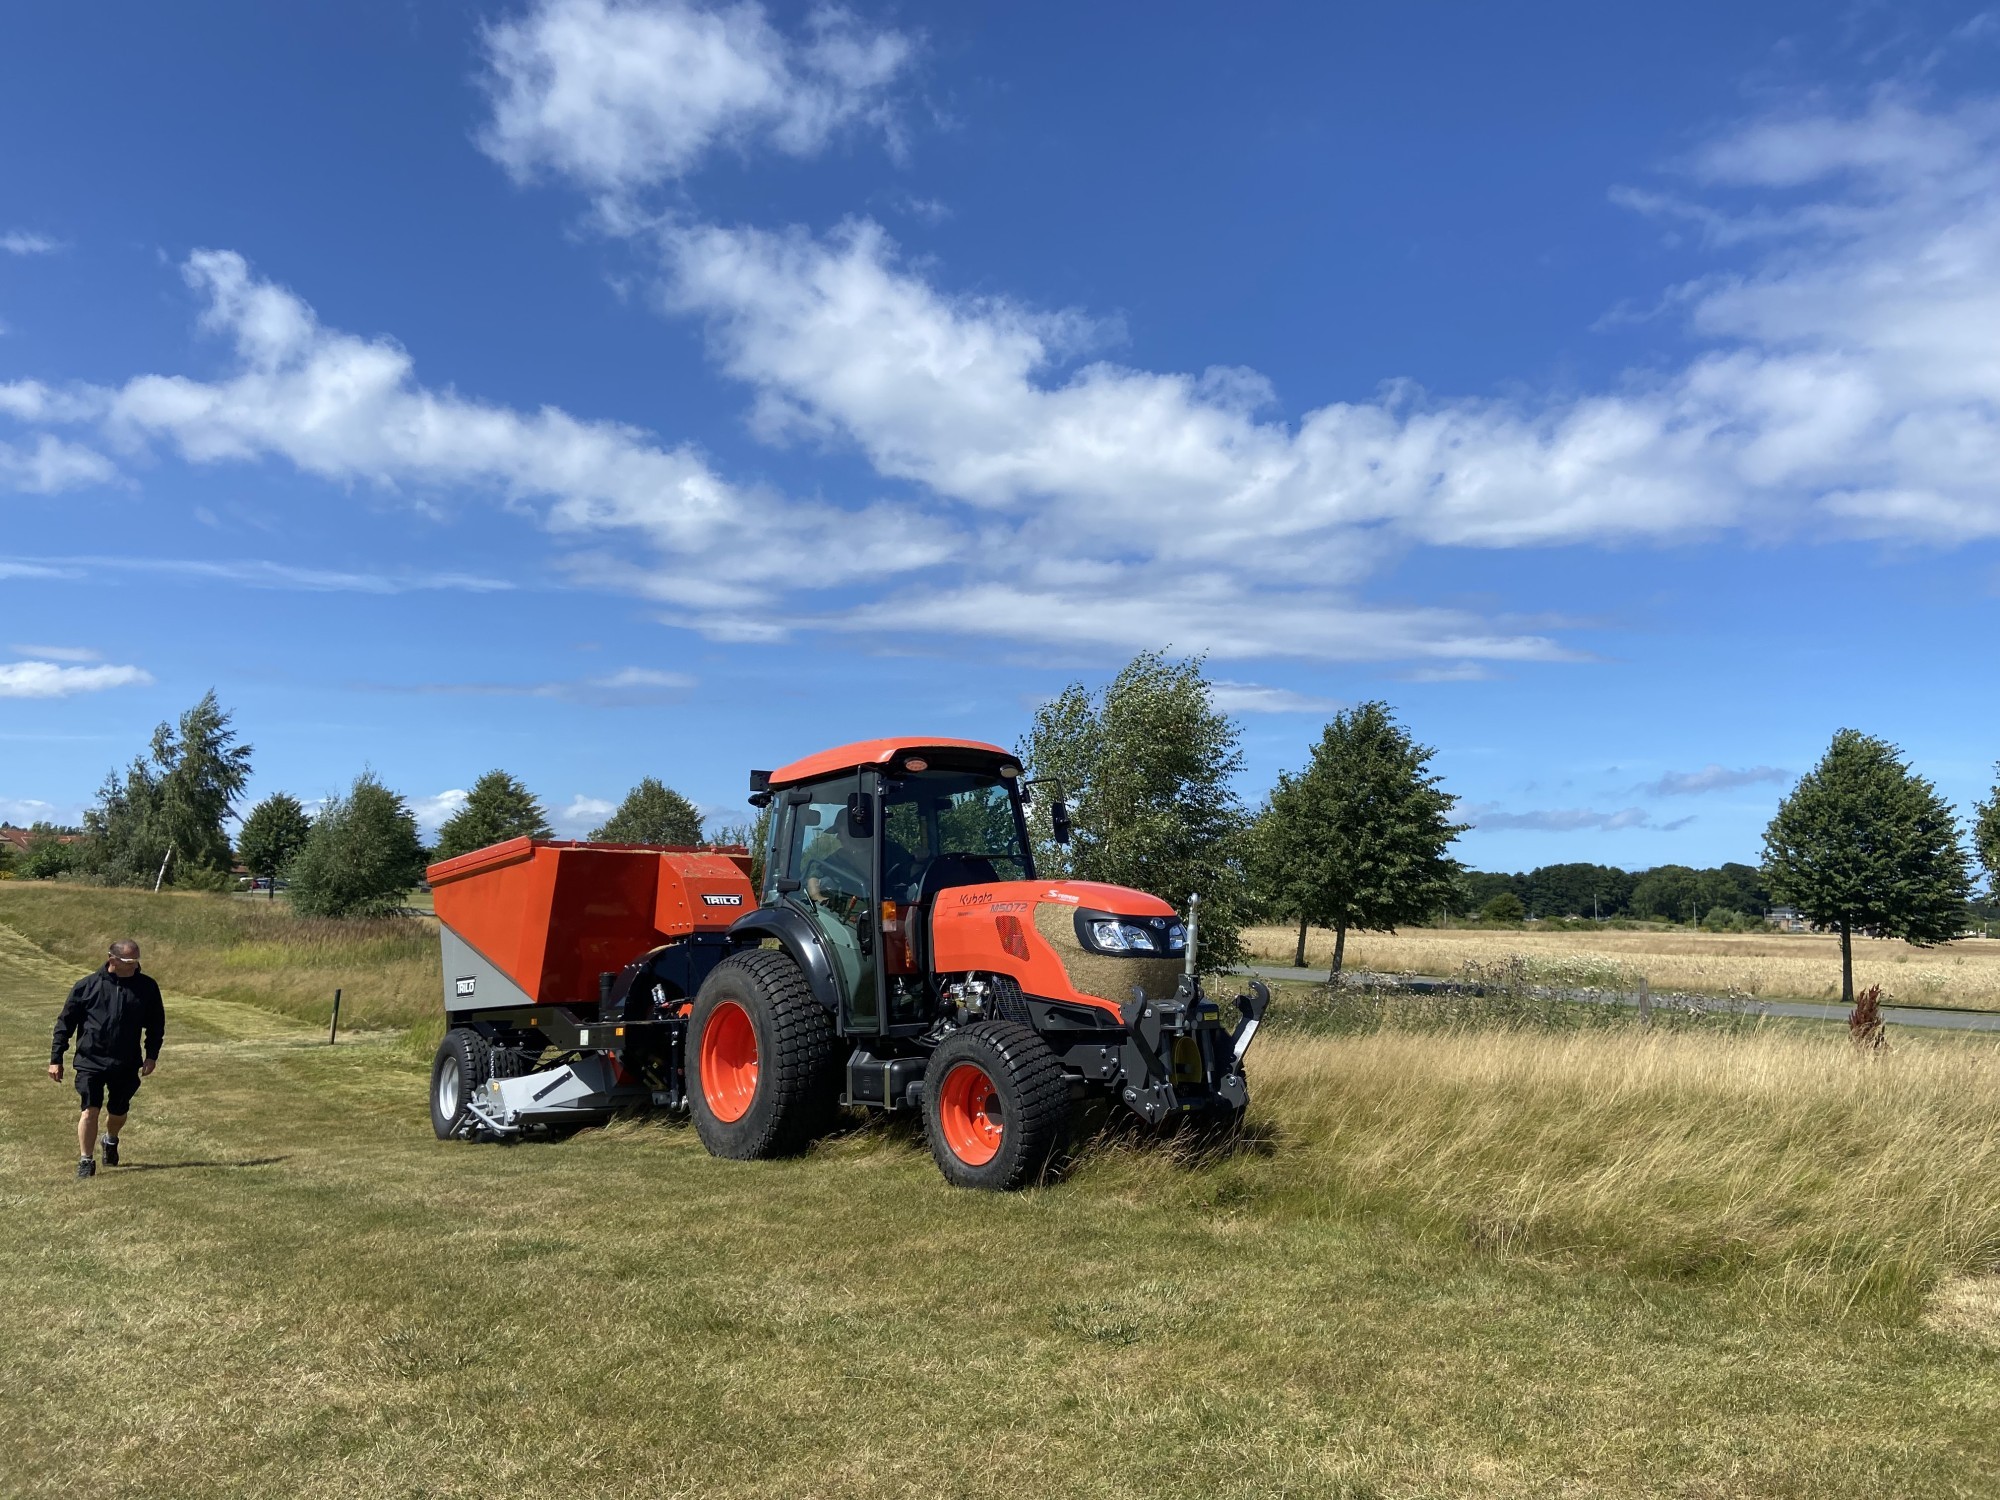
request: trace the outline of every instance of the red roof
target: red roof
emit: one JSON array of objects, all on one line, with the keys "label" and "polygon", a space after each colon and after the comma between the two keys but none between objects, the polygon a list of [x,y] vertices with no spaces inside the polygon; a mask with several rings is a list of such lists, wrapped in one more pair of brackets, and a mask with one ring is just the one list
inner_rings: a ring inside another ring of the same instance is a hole
[{"label": "red roof", "polygon": [[886,763],[903,753],[930,750],[978,751],[1011,762],[1016,758],[1002,747],[985,742],[940,738],[898,737],[862,741],[832,748],[800,759],[772,772],[770,778],[772,786],[790,785],[845,770]]}]

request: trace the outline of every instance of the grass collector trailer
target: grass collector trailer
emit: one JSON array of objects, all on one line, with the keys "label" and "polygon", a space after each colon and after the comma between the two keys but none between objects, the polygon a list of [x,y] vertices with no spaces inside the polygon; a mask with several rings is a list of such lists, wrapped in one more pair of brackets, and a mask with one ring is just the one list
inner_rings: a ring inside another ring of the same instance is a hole
[{"label": "grass collector trailer", "polygon": [[[1097,882],[1037,878],[1024,812],[1030,792],[1012,755],[995,745],[944,739],[886,739],[843,746],[752,777],[752,803],[771,811],[760,890],[752,888],[748,852],[514,839],[430,868],[441,932],[448,1031],[433,1062],[431,1104],[437,1135],[503,1137],[599,1122],[626,1108],[686,1109],[711,1153],[746,1160],[798,1151],[828,1127],[840,1106],[921,1111],[933,1154],[946,1178],[965,1187],[1013,1188],[1040,1175],[1065,1147],[1074,1103],[1098,1095],[1155,1126],[1188,1118],[1233,1125],[1248,1103],[1243,1060],[1270,997],[1260,983],[1233,999],[1233,1029],[1195,978],[1193,925],[1157,896]],[[1045,790],[1058,839],[1067,839],[1067,816],[1057,793]]]}]

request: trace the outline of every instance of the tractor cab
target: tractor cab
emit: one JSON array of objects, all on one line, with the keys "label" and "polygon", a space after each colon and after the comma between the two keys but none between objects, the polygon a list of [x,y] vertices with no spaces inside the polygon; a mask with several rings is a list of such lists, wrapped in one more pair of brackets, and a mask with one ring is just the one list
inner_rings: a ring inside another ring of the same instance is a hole
[{"label": "tractor cab", "polygon": [[944,891],[1034,880],[1035,870],[1024,816],[1019,763],[1003,748],[978,742],[880,740],[836,748],[753,779],[753,800],[771,809],[761,910],[744,918],[743,929],[776,926],[810,939],[808,969],[816,990],[832,992],[842,1033],[853,1036],[912,1037],[929,1029],[937,1011],[930,937],[932,911]]}]

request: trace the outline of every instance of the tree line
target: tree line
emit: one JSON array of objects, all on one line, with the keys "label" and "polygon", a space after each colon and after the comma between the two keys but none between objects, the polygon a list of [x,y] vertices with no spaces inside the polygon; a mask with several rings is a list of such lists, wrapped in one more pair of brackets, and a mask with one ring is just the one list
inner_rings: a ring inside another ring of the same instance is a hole
[{"label": "tree line", "polygon": [[[323,799],[314,811],[289,791],[273,792],[247,811],[233,840],[227,831],[251,774],[254,747],[241,741],[212,690],[176,721],[158,726],[146,751],[107,777],[79,830],[36,824],[20,854],[0,842],[0,873],[40,879],[79,877],[110,885],[220,892],[235,884],[237,864],[268,883],[274,900],[278,881],[287,882],[290,905],[300,915],[344,918],[385,915],[402,907],[430,864],[513,837],[553,837],[545,808],[520,780],[498,768],[480,777],[428,847],[406,798],[364,769],[346,790]],[[645,777],[589,836],[592,841],[692,845],[702,843],[702,817],[693,803],[655,778]]]},{"label": "tree line", "polygon": [[[1450,851],[1468,825],[1452,820],[1457,801],[1430,766],[1436,751],[1418,742],[1381,701],[1337,712],[1254,810],[1233,789],[1243,765],[1238,724],[1216,706],[1202,659],[1143,652],[1100,690],[1073,683],[1039,707],[1016,749],[1031,782],[1030,835],[1044,873],[1138,887],[1180,905],[1199,894],[1204,955],[1215,968],[1239,961],[1247,924],[1279,921],[1295,927],[1300,964],[1311,929],[1332,931],[1336,977],[1350,930],[1389,931],[1447,914],[1644,916],[1723,923],[1782,902],[1841,938],[1849,995],[1854,934],[1937,943],[1964,931],[1974,887],[1965,834],[1988,874],[2000,879],[2000,784],[1965,831],[1949,803],[1886,742],[1845,728],[1780,805],[1765,834],[1761,863],[1630,871],[1578,862],[1509,875],[1467,871]],[[233,846],[225,828],[249,779],[252,756],[211,691],[105,782],[75,841],[40,831],[16,874],[79,874],[108,883],[222,889],[237,858],[259,877],[288,880],[293,908],[308,915],[347,916],[394,910],[432,862],[518,835],[550,836],[546,809],[518,779],[498,768],[481,776],[427,850],[406,800],[366,770],[315,811],[283,791],[249,809]],[[685,797],[648,776],[590,836],[595,841],[700,844],[702,817]],[[1073,837],[1057,842],[1051,814],[1058,795],[1067,800]],[[723,841],[761,844],[761,829],[743,823],[719,832]]]},{"label": "tree line", "polygon": [[1593,863],[1561,863],[1510,874],[1467,870],[1461,878],[1451,915],[1475,915],[1500,922],[1565,917],[1606,920],[1622,918],[1659,919],[1731,931],[1767,914],[1775,902],[1760,868],[1730,861],[1716,867],[1699,869],[1673,863],[1635,872]]}]

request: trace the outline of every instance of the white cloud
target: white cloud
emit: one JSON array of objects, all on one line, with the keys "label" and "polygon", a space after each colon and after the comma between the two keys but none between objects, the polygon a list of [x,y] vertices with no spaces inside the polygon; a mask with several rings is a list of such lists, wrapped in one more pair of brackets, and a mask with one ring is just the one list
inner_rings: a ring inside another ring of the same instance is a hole
[{"label": "white cloud", "polygon": [[0,698],[58,698],[131,686],[148,686],[154,681],[149,673],[133,665],[65,665],[43,659],[0,663]]},{"label": "white cloud", "polygon": [[43,432],[30,447],[0,442],[0,488],[47,494],[88,485],[108,482],[116,477],[116,469],[109,459],[89,448],[63,441]]},{"label": "white cloud", "polygon": [[[799,588],[798,554],[815,556],[811,587],[874,580],[943,560],[961,544],[947,526],[906,508],[877,503],[854,511],[729,484],[692,447],[660,448],[636,428],[581,420],[550,406],[529,414],[431,390],[415,381],[411,357],[393,342],[326,330],[306,303],[282,287],[254,278],[242,256],[206,250],[189,257],[184,276],[207,299],[202,321],[234,342],[238,369],[219,381],[144,374],[115,389],[79,387],[57,393],[28,381],[16,388],[21,406],[51,420],[95,419],[124,444],[165,441],[193,463],[241,462],[276,456],[320,477],[384,486],[486,489],[535,514],[558,537],[580,538],[614,530],[639,532],[663,554],[644,566],[627,556],[613,566],[635,590],[689,610],[682,622],[702,626],[707,613],[762,610],[780,586]],[[231,581],[306,588],[505,587],[453,574],[408,580],[254,563],[173,563],[174,570],[225,569]],[[788,547],[745,546],[743,537],[787,536]]]},{"label": "white cloud", "polygon": [[469,796],[467,789],[449,789],[433,795],[406,798],[407,803],[421,833],[427,838],[434,838],[441,826],[463,807]]},{"label": "white cloud", "polygon": [[24,257],[51,253],[62,248],[62,242],[51,237],[37,232],[16,229],[0,234],[0,250],[12,255]]},{"label": "white cloud", "polygon": [[574,681],[358,683],[352,685],[362,690],[419,695],[540,698],[595,707],[631,707],[654,706],[683,701],[698,680],[685,674],[642,668],[626,668],[617,672]]},{"label": "white cloud", "polygon": [[0,821],[15,826],[31,826],[37,822],[61,823],[67,820],[57,818],[58,810],[55,805],[39,799],[0,797]]},{"label": "white cloud", "polygon": [[1337,700],[1264,685],[1217,679],[1210,683],[1212,702],[1217,709],[1227,713],[1334,713],[1346,706]]},{"label": "white cloud", "polygon": [[616,809],[616,803],[577,793],[566,807],[550,810],[550,821],[559,837],[584,839],[592,829],[601,825]]},{"label": "white cloud", "polygon": [[[1557,400],[1438,399],[1393,383],[1375,400],[1324,405],[1291,422],[1260,415],[1273,393],[1254,372],[1162,373],[1076,358],[1092,332],[1086,317],[946,292],[903,263],[879,225],[853,222],[830,236],[681,224],[663,231],[671,306],[706,317],[718,360],[755,391],[754,425],[765,437],[853,443],[883,475],[914,482],[978,512],[980,583],[916,595],[936,613],[965,617],[986,604],[1001,629],[1047,639],[1074,613],[1078,635],[1110,645],[1171,639],[1232,654],[1366,655],[1377,614],[1339,599],[1389,551],[1412,544],[1500,547],[1677,540],[1734,529],[1763,535],[1878,534],[1950,542],[2000,533],[2000,343],[2000,106],[1930,114],[1886,95],[1855,114],[1803,113],[1752,121],[1696,154],[1691,172],[1714,191],[1784,198],[1758,211],[1700,210],[1764,248],[1752,272],[1675,289],[1672,301],[1712,347],[1675,371],[1635,373],[1607,392]],[[1465,625],[1429,619],[1419,654],[1526,658],[1558,654],[1547,640],[1491,629],[1461,652],[1442,639]],[[1266,586],[1254,595],[1239,582],[1249,557]],[[1410,654],[1406,637],[1378,654]]]},{"label": "white cloud", "polygon": [[1453,664],[1415,668],[1403,674],[1405,680],[1422,683],[1476,682],[1493,680],[1497,675],[1491,668],[1476,662],[1462,662]]},{"label": "white cloud", "polygon": [[887,89],[914,56],[912,39],[895,31],[870,29],[845,10],[827,5],[811,11],[800,36],[783,35],[755,2],[712,7],[679,0],[541,0],[526,16],[489,27],[484,38],[493,116],[479,136],[481,147],[521,180],[548,169],[601,192],[620,193],[680,178],[715,148],[762,144],[801,158],[819,153],[837,132],[859,121],[892,129]]},{"label": "white cloud", "polygon": [[1646,810],[1634,806],[1612,811],[1583,808],[1547,809],[1507,812],[1490,803],[1460,808],[1468,822],[1479,829],[1569,832],[1588,830],[1611,831],[1639,828],[1673,831],[1690,824],[1695,819],[1688,817],[1656,824]]},{"label": "white cloud", "polygon": [[1767,766],[1729,769],[1714,763],[1699,770],[1688,772],[1668,772],[1659,779],[1636,789],[1656,796],[1693,795],[1760,784],[1781,783],[1790,780],[1790,773],[1779,768]]},{"label": "white cloud", "polygon": [[0,576],[75,578],[94,568],[110,567],[122,574],[144,574],[233,584],[251,588],[306,592],[352,592],[387,595],[418,591],[500,592],[514,588],[512,582],[468,574],[370,574],[304,567],[259,559],[181,559],[103,555],[0,559]]},{"label": "white cloud", "polygon": [[[184,269],[236,359],[219,379],[143,375],[115,389],[0,386],[0,409],[26,423],[98,422],[109,440],[168,447],[195,464],[280,458],[331,480],[397,489],[485,490],[538,518],[558,542],[558,567],[671,607],[661,617],[729,641],[775,640],[798,628],[863,635],[974,634],[1097,659],[1146,646],[1208,652],[1216,659],[1404,660],[1429,680],[1479,676],[1494,662],[1574,658],[1545,625],[1361,598],[1366,581],[1408,548],[1640,544],[1735,532],[1765,536],[1878,535],[1948,544],[2000,532],[2000,344],[2000,107],[1931,110],[1887,94],[1854,111],[1794,111],[1747,122],[1691,155],[1684,171],[1712,239],[1744,248],[1746,270],[1673,289],[1667,302],[1705,343],[1701,354],[1580,397],[1437,399],[1404,384],[1286,417],[1255,371],[1153,372],[1102,358],[1104,327],[1087,315],[953,293],[904,262],[879,226],[857,222],[827,236],[674,223],[661,230],[669,305],[705,319],[720,366],[749,387],[759,435],[855,448],[893,486],[923,497],[849,508],[728,482],[693,448],[549,408],[523,412],[424,386],[401,346],[323,327],[306,303],[227,252],[196,253]],[[770,30],[759,12],[549,3],[493,33],[530,105],[570,79],[588,102],[621,26],[677,38],[714,35],[724,61],[760,55],[741,38]],[[597,193],[657,180],[693,151],[777,131],[713,109],[688,129],[629,121],[643,93],[620,80],[601,136],[521,115],[518,164],[550,167]],[[780,46],[791,80],[813,75],[797,38]]]},{"label": "white cloud", "polygon": [[90,663],[102,660],[102,653],[90,648],[27,644],[14,644],[9,649],[19,656],[64,663]]}]

